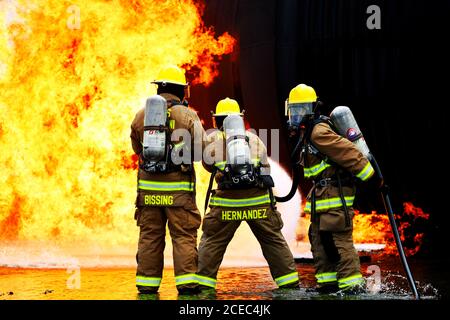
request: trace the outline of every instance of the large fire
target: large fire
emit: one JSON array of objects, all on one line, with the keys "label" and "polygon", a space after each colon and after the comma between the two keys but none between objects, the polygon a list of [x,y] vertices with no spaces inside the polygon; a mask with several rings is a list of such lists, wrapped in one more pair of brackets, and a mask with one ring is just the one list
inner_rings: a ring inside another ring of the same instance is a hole
[{"label": "large fire", "polygon": [[0,241],[42,240],[70,242],[80,246],[87,240],[92,243],[116,245],[136,242],[135,226],[133,219],[136,179],[135,166],[129,139],[129,126],[137,110],[143,107],[146,98],[156,90],[150,85],[162,65],[170,63],[182,66],[189,72],[194,84],[209,85],[217,74],[217,62],[223,54],[231,53],[236,42],[228,33],[216,37],[213,30],[204,26],[201,19],[202,7],[194,0],[92,0],[88,1],[32,0],[7,0],[0,3]]}]

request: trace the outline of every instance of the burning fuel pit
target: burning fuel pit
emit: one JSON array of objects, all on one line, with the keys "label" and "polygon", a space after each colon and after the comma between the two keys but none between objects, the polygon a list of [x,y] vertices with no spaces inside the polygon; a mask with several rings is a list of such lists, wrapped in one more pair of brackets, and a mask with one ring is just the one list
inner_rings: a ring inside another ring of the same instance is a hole
[{"label": "burning fuel pit", "polygon": [[[180,65],[187,69],[193,85],[210,85],[218,74],[217,64],[221,57],[232,52],[237,42],[227,33],[216,36],[213,29],[205,26],[201,19],[202,7],[195,0],[144,1],[85,1],[71,7],[58,0],[6,0],[0,2],[0,190],[0,299],[136,299],[134,283],[137,228],[132,218],[136,183],[136,159],[129,146],[129,125],[135,112],[144,105],[145,99],[154,92],[149,84],[154,80],[160,66],[169,63]],[[258,244],[244,223],[231,244],[219,277],[219,298],[250,298],[265,299],[278,298],[271,291],[274,287]],[[278,205],[285,224],[283,232],[295,254],[308,254],[307,241],[302,232],[308,227],[307,216],[299,219],[301,198],[298,193],[290,203]],[[385,244],[390,253],[395,251],[385,216],[360,214],[355,217],[355,242]],[[177,299],[172,272],[170,249],[168,245],[161,299]],[[289,176],[276,164],[272,162],[273,171],[279,194],[285,194],[290,184]],[[209,175],[198,167],[198,203],[202,205]],[[305,287],[314,284],[312,265],[298,265]],[[289,293],[284,299],[314,298],[303,291]],[[411,210],[423,218],[428,216],[411,205]],[[422,241],[423,233],[414,237],[414,244]],[[406,238],[407,225],[400,225],[400,230]],[[414,254],[421,246],[415,246],[409,254]],[[388,268],[394,271],[398,264]]]}]

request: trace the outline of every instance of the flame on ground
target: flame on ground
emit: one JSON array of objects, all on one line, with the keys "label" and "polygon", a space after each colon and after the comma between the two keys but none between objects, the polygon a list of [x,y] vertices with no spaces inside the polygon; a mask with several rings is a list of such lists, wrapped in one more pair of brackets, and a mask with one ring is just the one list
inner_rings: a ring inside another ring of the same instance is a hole
[{"label": "flame on ground", "polygon": [[[363,214],[356,212],[354,220],[355,229],[354,232],[354,238],[355,242],[378,243],[386,243],[385,252],[389,254],[397,254],[397,250],[387,214],[378,214],[374,212],[371,214]],[[416,207],[410,202],[403,203],[403,215],[396,214],[395,216],[399,232],[404,248],[406,255],[411,256],[416,254],[422,246],[424,234],[423,232],[417,232],[414,226],[421,220],[429,220],[429,214],[423,212],[421,208]]]},{"label": "flame on ground", "polygon": [[[356,209],[353,221],[354,228],[353,237],[355,243],[371,243],[386,244],[384,251],[387,254],[398,254],[397,249],[390,224],[387,214],[383,214],[375,212],[369,214],[361,213]],[[415,207],[411,202],[405,202],[403,205],[404,210],[402,215],[395,215],[397,225],[404,248],[406,256],[412,256],[419,252],[423,242],[424,232],[417,232],[414,225],[429,219],[429,214],[424,212],[421,208]],[[298,227],[297,230],[297,241],[308,242],[308,237],[303,228]],[[309,215],[305,215],[301,220],[305,226],[305,220],[309,220]]]},{"label": "flame on ground", "polygon": [[93,243],[115,246],[137,241],[133,219],[136,179],[135,163],[129,141],[129,126],[137,110],[144,106],[145,99],[156,91],[150,84],[163,64],[170,63],[185,67],[195,84],[209,85],[217,75],[217,62],[222,55],[232,52],[236,40],[226,33],[216,38],[212,29],[205,27],[201,19],[202,5],[193,0],[114,0],[110,1],[98,0],[72,2],[56,0],[9,0],[0,2],[0,205],[0,242],[44,240],[71,243],[81,246],[87,240]]}]

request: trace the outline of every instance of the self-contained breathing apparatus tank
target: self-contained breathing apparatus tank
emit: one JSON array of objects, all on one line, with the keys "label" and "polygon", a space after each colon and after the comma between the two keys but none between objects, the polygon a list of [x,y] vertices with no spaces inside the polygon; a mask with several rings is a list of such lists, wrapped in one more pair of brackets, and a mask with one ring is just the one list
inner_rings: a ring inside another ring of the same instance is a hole
[{"label": "self-contained breathing apparatus tank", "polygon": [[370,160],[371,156],[369,148],[358,125],[352,112],[349,107],[343,106],[338,106],[332,111],[330,115],[330,119],[333,124],[339,135],[346,138],[355,144],[362,154]]},{"label": "self-contained breathing apparatus tank", "polygon": [[170,155],[168,142],[169,138],[169,127],[167,123],[167,101],[161,96],[155,95],[147,98],[145,109],[143,140],[143,147],[141,168],[148,172],[165,172],[168,167],[168,156]]},{"label": "self-contained breathing apparatus tank", "polygon": [[233,184],[250,184],[255,182],[255,174],[252,162],[248,138],[246,135],[244,121],[240,115],[229,115],[224,120],[223,124],[226,140],[226,161],[225,172],[230,175]]},{"label": "self-contained breathing apparatus tank", "polygon": [[[336,133],[354,143],[360,152],[371,161],[373,157],[360,129],[352,112],[349,107],[343,106],[338,106],[331,112],[329,120]],[[283,197],[276,197],[278,202],[284,202],[288,201],[292,198],[295,193],[298,182],[298,178],[295,174],[293,180],[293,185],[289,194]],[[298,150],[297,146],[295,150]]]}]

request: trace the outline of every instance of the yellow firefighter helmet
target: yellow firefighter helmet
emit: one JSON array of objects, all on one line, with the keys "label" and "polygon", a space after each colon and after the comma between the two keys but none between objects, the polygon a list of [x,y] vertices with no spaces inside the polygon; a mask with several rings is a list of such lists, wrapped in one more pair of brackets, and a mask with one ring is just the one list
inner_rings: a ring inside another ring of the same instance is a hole
[{"label": "yellow firefighter helmet", "polygon": [[229,115],[238,115],[243,116],[244,114],[245,113],[240,111],[240,107],[237,101],[233,99],[231,99],[227,97],[227,98],[221,100],[217,103],[215,112],[211,111],[212,115],[213,127],[216,128],[221,128],[223,124],[224,119]]},{"label": "yellow firefighter helmet", "polygon": [[185,86],[188,86],[186,79],[184,70],[180,68],[175,65],[169,65],[162,68],[159,73],[157,79],[152,82],[152,83],[159,84],[164,83],[168,83]]},{"label": "yellow firefighter helmet", "polygon": [[316,102],[317,100],[317,96],[315,90],[311,87],[304,84],[300,84],[294,88],[290,91],[288,102],[289,104],[300,103],[309,103]]},{"label": "yellow firefighter helmet", "polygon": [[215,113],[213,113],[213,116],[225,116],[233,114],[243,115],[242,114],[240,110],[240,107],[237,101],[233,99],[231,99],[227,97],[227,98],[223,99],[219,101],[216,107]]},{"label": "yellow firefighter helmet", "polygon": [[314,114],[314,108],[317,101],[317,96],[315,90],[311,87],[307,85],[303,84],[299,84],[291,90],[288,98],[285,104],[285,115],[289,117],[289,124],[293,127],[297,127],[301,125],[305,120],[311,118]]}]

